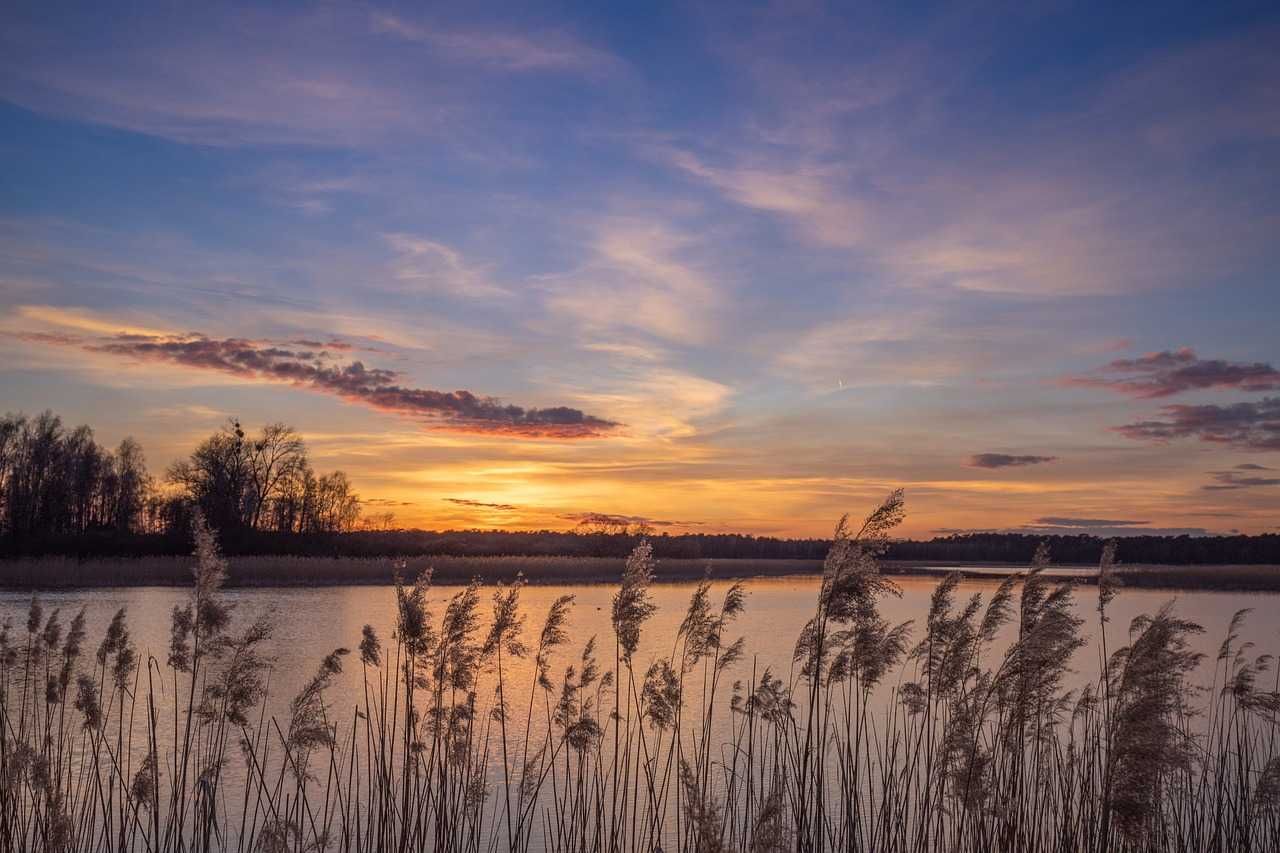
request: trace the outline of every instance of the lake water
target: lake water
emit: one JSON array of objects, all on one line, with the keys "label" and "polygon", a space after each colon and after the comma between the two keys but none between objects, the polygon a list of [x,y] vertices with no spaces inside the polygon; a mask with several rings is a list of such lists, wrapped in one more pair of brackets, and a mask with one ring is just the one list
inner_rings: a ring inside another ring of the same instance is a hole
[{"label": "lake water", "polygon": [[[386,644],[391,640],[395,617],[395,592],[389,587],[357,586],[349,587],[246,589],[228,590],[223,595],[235,605],[235,625],[270,612],[275,633],[269,647],[274,659],[271,680],[272,704],[281,709],[314,673],[323,656],[338,646],[357,648],[364,624],[371,624]],[[1242,639],[1255,643],[1258,652],[1280,652],[1280,594],[1125,589],[1112,604],[1108,639],[1113,648],[1122,642],[1130,619],[1174,600],[1178,614],[1204,626],[1200,650],[1214,654],[1233,614],[1243,608],[1254,608],[1242,631]],[[746,580],[747,606],[729,633],[746,639],[746,655],[734,676],[748,678],[753,664],[758,671],[768,667],[787,681],[794,641],[803,624],[812,616],[818,581],[814,576]],[[44,593],[41,598],[46,614],[61,607],[64,624],[82,606],[87,608],[88,648],[92,652],[116,609],[127,607],[130,631],[140,651],[164,660],[167,654],[171,608],[186,603],[189,592],[179,588],[142,587]],[[568,629],[571,639],[555,669],[557,674],[591,636],[597,637],[602,667],[613,666],[613,639],[609,608],[616,588],[603,584],[578,585],[530,584],[522,593],[527,641],[532,642],[552,601],[569,593],[576,597]],[[642,671],[655,657],[668,656],[695,583],[662,583],[651,588],[658,611],[644,626],[635,667]],[[892,623],[914,619],[920,631],[937,579],[922,577],[895,578],[903,596],[884,600],[881,611]],[[335,707],[350,707],[363,696],[358,665],[349,665],[328,696]],[[0,622],[7,620],[22,631],[31,597],[30,592],[0,591]],[[1090,637],[1097,635],[1096,587],[1081,585],[1076,592],[1076,604]],[[997,582],[973,579],[960,583],[958,602],[976,592],[988,598]],[[1078,653],[1074,668],[1091,680],[1098,670],[1092,645]],[[445,601],[462,587],[441,585],[432,588],[433,614],[438,618]],[[530,670],[515,665],[511,672],[517,683],[529,680]],[[717,601],[730,582],[713,582],[713,601]],[[489,590],[484,590],[482,611],[487,620]],[[1207,679],[1211,659],[1203,668]]]},{"label": "lake water", "polygon": [[[224,597],[235,605],[234,625],[243,625],[258,614],[269,613],[275,634],[267,646],[273,658],[267,712],[286,724],[289,700],[308,682],[324,655],[341,645],[354,651],[326,697],[336,719],[350,721],[355,708],[365,700],[357,649],[364,624],[371,624],[388,647],[392,642],[396,597],[390,587],[360,586],[228,590]],[[747,608],[728,632],[728,639],[744,636],[747,650],[742,662],[729,670],[717,702],[716,739],[727,740],[729,685],[769,668],[785,682],[791,680],[793,647],[797,634],[813,613],[819,578],[805,576],[746,580]],[[1257,653],[1280,651],[1280,597],[1273,594],[1197,591],[1123,590],[1111,606],[1108,633],[1111,650],[1123,645],[1130,620],[1175,599],[1178,614],[1205,627],[1197,642],[1206,657],[1198,676],[1208,686],[1217,649],[1235,611],[1254,608],[1241,630],[1241,640],[1255,644]],[[144,662],[148,653],[163,663],[168,651],[170,611],[188,600],[188,591],[176,588],[111,588],[43,594],[41,598],[46,615],[60,607],[64,626],[82,605],[87,609],[88,637],[84,662],[87,666],[113,613],[127,607],[130,631]],[[576,661],[584,642],[595,635],[601,668],[613,668],[614,644],[610,615],[613,585],[528,585],[522,593],[526,642],[532,644],[553,600],[568,593],[577,598],[569,623],[570,641],[552,665],[557,684],[566,664]],[[695,583],[663,583],[651,588],[658,611],[644,626],[635,667],[639,678],[652,660],[669,655]],[[918,638],[937,579],[930,577],[896,578],[903,595],[883,601],[882,612],[892,623],[915,619]],[[30,592],[0,591],[0,621],[11,621],[14,632],[24,632]],[[1096,586],[1080,586],[1076,593],[1076,608],[1086,620],[1084,631],[1097,639]],[[1092,641],[1072,661],[1078,683],[1096,681],[1099,663],[1098,646]],[[507,673],[513,696],[527,697],[533,675],[529,661],[507,662]],[[171,735],[174,705],[170,685],[158,684],[162,743]],[[959,604],[975,592],[988,599],[998,582],[972,578],[961,583],[956,598]],[[432,615],[438,621],[446,600],[462,587],[441,586],[431,589]],[[885,680],[890,683],[913,678],[909,664]],[[713,601],[717,603],[730,582],[713,583]],[[491,589],[482,591],[483,611],[487,623]],[[546,725],[535,716],[534,741]],[[698,701],[699,684],[690,688],[690,702]],[[481,693],[481,708],[492,698]]]}]

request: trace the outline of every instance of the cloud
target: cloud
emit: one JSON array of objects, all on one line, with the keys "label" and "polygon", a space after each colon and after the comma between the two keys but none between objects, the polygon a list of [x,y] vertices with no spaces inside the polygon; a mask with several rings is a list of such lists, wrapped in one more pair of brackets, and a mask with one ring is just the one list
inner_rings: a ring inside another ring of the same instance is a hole
[{"label": "cloud", "polygon": [[399,255],[393,265],[393,274],[397,280],[431,291],[441,292],[462,299],[510,297],[510,291],[493,282],[483,268],[468,264],[459,252],[443,243],[404,233],[383,234],[384,239]]},{"label": "cloud", "polygon": [[[573,522],[582,527],[592,526],[621,528],[636,525],[645,525],[653,527],[677,527],[700,526],[703,522],[658,519],[639,515],[628,515],[589,511],[556,514],[555,518]],[[498,503],[460,498],[443,498],[445,502],[469,508],[513,512],[522,510],[527,508],[507,503]]]},{"label": "cloud", "polygon": [[1269,467],[1254,463],[1244,463],[1234,466],[1236,470],[1261,471],[1267,471],[1276,470]]},{"label": "cloud", "polygon": [[425,418],[434,426],[465,432],[515,435],[524,437],[569,439],[602,436],[620,425],[567,406],[528,409],[465,390],[441,391],[400,385],[398,372],[376,367],[367,367],[360,361],[335,364],[327,350],[287,349],[271,342],[235,338],[217,339],[199,335],[159,335],[128,333],[76,341],[65,336],[40,342],[77,346],[85,351],[217,372],[243,378],[283,382],[325,393],[378,410]]},{"label": "cloud", "polygon": [[196,404],[182,405],[152,407],[146,410],[148,417],[172,419],[186,421],[194,419],[207,420],[227,419],[231,413],[207,406]]},{"label": "cloud", "polygon": [[989,329],[959,328],[956,320],[933,308],[911,309],[885,306],[879,309],[860,309],[855,315],[822,321],[799,333],[785,338],[774,362],[780,371],[815,390],[882,385],[935,385],[990,369],[986,354],[991,351],[999,334]]},{"label": "cloud", "polygon": [[1066,377],[1061,383],[1068,386],[1101,388],[1143,399],[1160,398],[1194,390],[1226,388],[1248,391],[1266,391],[1280,389],[1280,370],[1265,362],[1241,363],[1215,359],[1201,359],[1189,346],[1173,351],[1152,352],[1137,358],[1115,360],[1095,371],[1095,375]]},{"label": "cloud", "polygon": [[1104,539],[1142,536],[1163,537],[1190,536],[1204,536],[1219,535],[1204,527],[1065,527],[1025,525],[1012,532],[1031,535],[1046,536],[1088,536]]},{"label": "cloud", "polygon": [[1130,439],[1162,443],[1183,438],[1197,438],[1202,441],[1245,449],[1275,451],[1280,451],[1280,397],[1268,397],[1257,401],[1243,402],[1225,406],[1215,405],[1168,405],[1161,408],[1165,420],[1144,420],[1111,428],[1116,432]]},{"label": "cloud", "polygon": [[547,305],[552,311],[570,318],[587,333],[615,340],[619,329],[638,330],[659,339],[682,344],[705,344],[715,332],[715,323],[725,300],[713,279],[687,257],[698,245],[687,233],[660,220],[637,217],[613,217],[595,224],[589,240],[591,255],[583,267],[564,275],[542,277],[539,282],[549,291]]},{"label": "cloud", "polygon": [[39,18],[19,19],[0,44],[0,95],[29,109],[202,145],[289,144],[352,144],[389,131],[428,126],[442,111],[440,86],[423,85],[421,97],[396,91],[382,81],[382,57],[360,64],[341,36],[342,27],[324,23],[319,16],[283,14],[280,10],[244,10],[234,18],[212,8],[192,9],[179,29],[166,28],[166,16],[121,14],[93,39],[85,27],[53,28]]},{"label": "cloud", "polygon": [[575,382],[575,377],[566,376],[563,385],[576,389],[576,399],[595,408],[608,411],[627,424],[629,434],[671,440],[692,438],[710,425],[721,421],[735,394],[733,387],[697,375],[661,365],[637,365],[617,364],[610,373],[600,379],[586,378]]},{"label": "cloud", "polygon": [[[491,121],[496,105],[511,97],[516,76],[545,88],[549,72],[591,85],[626,67],[618,58],[557,29],[519,35],[504,28],[447,28],[369,12],[358,5],[287,8],[277,5],[229,10],[215,4],[189,8],[176,17],[144,6],[104,18],[80,15],[63,20],[17,9],[0,32],[0,98],[39,112],[112,126],[202,146],[303,145],[366,147],[405,137],[447,142],[470,136],[465,145],[473,154],[478,145],[469,130]],[[328,200],[312,197],[299,199],[303,211],[326,212]]]},{"label": "cloud", "polygon": [[378,351],[370,347],[358,346],[349,342],[337,339],[331,339],[327,341],[322,341],[307,339],[295,339],[287,342],[288,344],[316,350],[330,350],[346,352],[355,350]]},{"label": "cloud", "polygon": [[1048,516],[1035,519],[1030,525],[1041,527],[1085,528],[1092,527],[1132,527],[1151,524],[1146,520],[1125,520],[1090,518]]},{"label": "cloud", "polygon": [[1273,470],[1263,466],[1245,463],[1247,464],[1235,466],[1235,470],[1210,472],[1216,483],[1203,485],[1202,489],[1208,491],[1225,491],[1259,487],[1280,485],[1280,477],[1252,476],[1243,476],[1237,471],[1268,471]]},{"label": "cloud", "polygon": [[[1269,146],[1280,131],[1271,101],[1278,66],[1274,28],[1257,27],[1236,37],[1161,51],[1159,44],[1102,74],[1081,75],[1071,93],[1042,110],[1024,110],[989,86],[977,86],[994,51],[1003,50],[1025,21],[975,29],[957,18],[901,34],[860,18],[854,35],[839,15],[792,12],[745,36],[722,34],[743,78],[757,83],[757,96],[743,110],[726,103],[719,133],[714,126],[658,146],[647,142],[648,153],[738,206],[766,212],[822,246],[849,250],[853,259],[870,261],[898,284],[993,294],[1069,295],[1145,291],[1199,283],[1266,261],[1273,247],[1274,219],[1250,161],[1207,155],[1214,169],[1193,168],[1188,160],[1226,142]],[[838,45],[839,64],[826,68],[818,45]],[[974,122],[975,110],[997,123]]]},{"label": "cloud", "polygon": [[444,501],[458,505],[474,508],[490,509],[502,511],[515,511],[519,509],[516,505],[504,503],[495,503],[459,498],[443,498]]},{"label": "cloud", "polygon": [[969,463],[971,467],[994,469],[1035,465],[1057,461],[1058,457],[1054,456],[1028,455],[1012,455],[997,453],[981,453],[972,456]]},{"label": "cloud", "polygon": [[507,72],[605,72],[619,67],[619,61],[609,53],[590,46],[563,32],[549,31],[528,35],[505,32],[468,31],[430,26],[385,13],[373,13],[372,28],[377,33],[428,46],[451,59]]},{"label": "cloud", "polygon": [[1149,521],[1049,516],[1039,518],[1015,528],[937,528],[931,532],[945,536],[991,533],[1048,536],[1090,536],[1104,539],[1143,536],[1205,536],[1214,534],[1204,527],[1151,527]]},{"label": "cloud", "polygon": [[1139,536],[1200,536],[1213,535],[1208,529],[1200,527],[1151,527],[1148,520],[1132,520],[1049,516],[1036,519],[1011,532],[1041,535],[1086,535],[1101,538],[1109,538]]},{"label": "cloud", "polygon": [[855,197],[843,197],[832,188],[844,174],[829,167],[785,167],[778,165],[739,166],[720,168],[706,164],[693,154],[685,151],[667,153],[667,160],[676,168],[709,184],[735,203],[753,209],[784,216],[798,223],[804,236],[816,244],[841,248],[854,248],[863,244],[867,235],[867,223],[872,218],[869,206]]},{"label": "cloud", "polygon": [[563,514],[558,517],[575,522],[582,526],[622,527],[635,524],[659,527],[688,526],[698,526],[704,522],[666,520],[634,515],[624,515],[596,512],[584,512]]}]

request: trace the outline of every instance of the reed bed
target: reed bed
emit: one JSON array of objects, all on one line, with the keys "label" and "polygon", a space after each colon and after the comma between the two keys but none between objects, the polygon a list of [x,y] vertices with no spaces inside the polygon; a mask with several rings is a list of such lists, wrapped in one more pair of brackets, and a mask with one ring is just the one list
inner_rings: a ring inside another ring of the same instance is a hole
[{"label": "reed bed", "polygon": [[[1280,849],[1280,687],[1270,659],[1239,640],[1243,610],[1226,627],[1208,685],[1191,682],[1202,658],[1192,644],[1203,629],[1166,606],[1123,627],[1111,626],[1107,608],[1121,590],[1109,548],[1098,570],[1098,606],[1089,626],[1073,607],[1074,581],[1047,577],[1048,553],[986,595],[957,600],[958,574],[941,579],[920,622],[888,623],[879,605],[900,592],[878,563],[890,532],[904,517],[901,493],[894,493],[859,526],[840,521],[810,619],[798,636],[789,672],[757,671],[734,626],[746,603],[740,583],[714,597],[709,581],[698,584],[666,654],[641,662],[636,653],[654,608],[652,550],[643,542],[626,561],[612,605],[613,636],[570,644],[573,596],[561,596],[531,624],[521,604],[522,579],[484,591],[478,582],[436,601],[429,570],[396,583],[397,628],[385,639],[367,626],[353,649],[334,648],[282,714],[268,714],[271,622],[238,619],[220,593],[228,570],[209,531],[200,524],[189,603],[174,609],[166,659],[138,652],[122,609],[91,652],[82,611],[67,623],[33,599],[25,625],[7,625],[0,639],[0,849],[17,851],[694,851],[1236,851]],[[364,697],[349,711],[332,708],[327,693],[344,668],[359,668]],[[1072,669],[1097,673],[1083,689],[1067,689]],[[1086,629],[1098,638],[1096,659],[1082,660]]]}]

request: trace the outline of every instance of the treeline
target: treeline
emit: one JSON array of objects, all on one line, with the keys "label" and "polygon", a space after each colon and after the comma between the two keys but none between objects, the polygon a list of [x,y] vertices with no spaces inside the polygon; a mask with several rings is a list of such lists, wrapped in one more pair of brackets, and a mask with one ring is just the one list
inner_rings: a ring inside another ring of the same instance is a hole
[{"label": "treeline", "polygon": [[[631,530],[624,532],[540,531],[432,531],[410,530],[291,533],[243,528],[223,532],[219,540],[230,555],[281,555],[358,558],[443,556],[624,557],[643,538],[649,539],[658,557],[671,560],[724,559],[823,559],[831,543],[824,539],[784,539],[736,534],[673,534]],[[1091,536],[1035,536],[1020,534],[977,534],[890,543],[885,558],[891,562],[1029,564],[1040,542],[1047,543],[1054,563],[1096,565],[1105,541]],[[1201,537],[1134,537],[1118,539],[1117,556],[1121,562],[1178,565],[1280,564],[1280,534],[1255,536]],[[106,529],[78,535],[50,536],[13,553],[59,555],[79,558],[178,555],[190,553],[190,537],[183,531],[124,535]]]},{"label": "treeline", "polygon": [[353,530],[360,517],[360,501],[341,470],[317,476],[308,461],[305,444],[294,428],[271,423],[252,437],[234,420],[200,443],[189,457],[172,464],[159,483],[148,473],[142,448],[133,438],[125,438],[114,451],[98,445],[89,426],[66,427],[59,416],[47,411],[34,417],[10,414],[0,417],[0,553],[79,553],[87,550],[111,553],[136,549],[144,554],[186,545],[194,512],[199,509],[214,526],[232,538],[250,533],[325,534]]},{"label": "treeline", "polygon": [[[1054,563],[1095,565],[1101,556],[1106,540],[1090,535],[1040,535],[1005,533],[974,533],[937,538],[927,541],[901,541],[891,544],[887,559],[937,562],[946,561],[1027,564],[1032,559],[1040,543],[1047,544]],[[1218,536],[1130,536],[1117,539],[1117,560],[1129,564],[1202,565],[1259,564],[1280,565],[1280,534]]]},{"label": "treeline", "polygon": [[[158,482],[147,472],[142,447],[127,437],[112,451],[97,444],[89,426],[66,428],[58,416],[48,411],[35,417],[7,415],[0,419],[0,555],[57,555],[81,557],[169,555],[190,553],[193,513],[199,508],[230,554],[374,557],[409,556],[567,556],[624,557],[644,538],[650,539],[658,557],[673,559],[823,559],[831,543],[824,539],[786,539],[722,533],[658,533],[649,527],[620,524],[609,515],[590,519],[573,531],[447,531],[395,530],[390,516],[361,517],[361,502],[342,471],[318,475],[309,463],[305,443],[296,430],[283,424],[269,424],[251,436],[234,420],[201,442],[189,456],[170,466]],[[1105,542],[1097,537],[976,533],[890,543],[887,560],[1029,564],[1040,542],[1047,542],[1055,563],[1096,565]],[[1119,539],[1118,558],[1126,563],[1190,564],[1280,564],[1280,534],[1256,536],[1178,537],[1140,536]]]}]

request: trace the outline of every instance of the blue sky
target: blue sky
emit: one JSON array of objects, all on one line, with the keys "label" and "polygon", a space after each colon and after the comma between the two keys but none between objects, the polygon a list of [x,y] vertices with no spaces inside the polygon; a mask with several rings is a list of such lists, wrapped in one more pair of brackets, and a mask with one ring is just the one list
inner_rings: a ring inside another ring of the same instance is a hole
[{"label": "blue sky", "polygon": [[1280,378],[1274,319],[1280,314],[1280,14],[1272,4],[550,4],[524,7],[345,3],[227,4],[17,4],[0,36],[0,396],[7,411],[53,408],[111,442],[135,434],[158,470],[231,415],[251,424],[285,419],[307,434],[318,465],[346,469],[364,495],[422,526],[568,526],[589,511],[633,515],[699,528],[816,534],[901,483],[913,504],[909,533],[975,528],[1273,530],[1280,501]]}]

